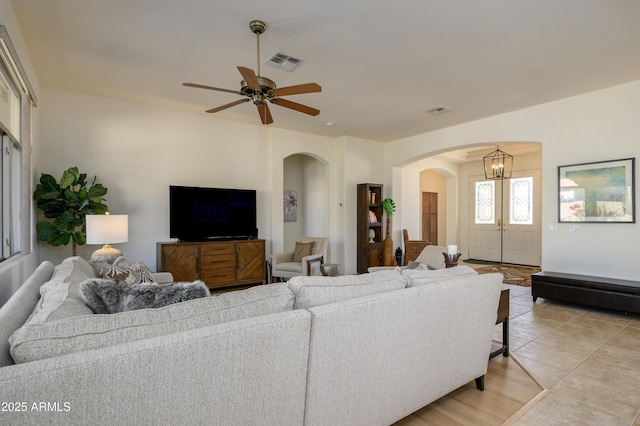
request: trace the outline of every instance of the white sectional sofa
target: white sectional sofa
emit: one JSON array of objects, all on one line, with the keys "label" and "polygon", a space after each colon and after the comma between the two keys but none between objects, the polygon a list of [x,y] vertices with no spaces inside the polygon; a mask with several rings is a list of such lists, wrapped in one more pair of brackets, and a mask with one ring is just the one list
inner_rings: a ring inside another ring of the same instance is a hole
[{"label": "white sectional sofa", "polygon": [[[354,276],[292,278],[288,283],[274,284],[174,304],[161,308],[100,315],[87,312],[76,287],[92,273],[81,258],[69,258],[56,267],[45,261],[0,310],[0,399],[3,403],[2,420],[12,424],[120,424],[295,425],[388,425],[473,380],[480,386],[486,372],[502,279],[500,274],[478,275],[466,266],[442,270],[392,270]],[[57,290],[53,302],[40,295],[40,288]]]}]

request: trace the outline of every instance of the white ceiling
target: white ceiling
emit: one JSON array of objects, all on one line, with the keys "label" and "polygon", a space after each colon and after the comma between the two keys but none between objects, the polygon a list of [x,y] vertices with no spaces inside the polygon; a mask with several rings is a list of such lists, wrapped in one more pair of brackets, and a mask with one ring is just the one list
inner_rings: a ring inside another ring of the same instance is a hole
[{"label": "white ceiling", "polygon": [[[245,66],[256,70],[256,37],[248,28],[250,20],[263,19],[269,27],[261,39],[261,54],[263,62],[277,50],[304,59],[304,63],[291,73],[263,65],[261,74],[274,80],[279,87],[317,81],[323,92],[287,97],[291,100],[322,110],[316,118],[271,104],[274,126],[333,137],[344,135],[385,142],[640,79],[640,0],[235,0],[11,0],[42,86],[185,110],[204,114],[204,110],[241,99],[238,95],[184,87],[180,83],[191,82],[239,91],[241,77],[235,66]],[[220,118],[260,124],[255,106],[249,102],[215,114]],[[436,116],[424,111],[438,105],[450,110]]]}]

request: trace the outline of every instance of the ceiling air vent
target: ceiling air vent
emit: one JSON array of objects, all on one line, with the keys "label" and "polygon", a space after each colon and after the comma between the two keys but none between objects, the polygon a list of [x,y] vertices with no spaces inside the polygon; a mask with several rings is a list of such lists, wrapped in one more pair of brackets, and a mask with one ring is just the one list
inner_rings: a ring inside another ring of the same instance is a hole
[{"label": "ceiling air vent", "polygon": [[428,113],[434,115],[436,115],[447,111],[447,109],[443,107],[439,106],[431,108],[425,111]]},{"label": "ceiling air vent", "polygon": [[303,60],[299,58],[296,58],[281,52],[277,52],[265,61],[265,64],[273,67],[282,69],[284,71],[290,72],[294,70],[297,66],[303,62]]}]

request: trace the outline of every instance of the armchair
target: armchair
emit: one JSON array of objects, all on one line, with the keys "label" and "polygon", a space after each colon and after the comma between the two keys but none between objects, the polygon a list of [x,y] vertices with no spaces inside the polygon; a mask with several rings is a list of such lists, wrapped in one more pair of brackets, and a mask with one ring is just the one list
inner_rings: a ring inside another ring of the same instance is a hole
[{"label": "armchair", "polygon": [[[272,263],[272,277],[275,279],[288,279],[295,276],[306,275],[320,275],[320,264],[324,263],[326,257],[328,244],[328,238],[314,237],[301,237],[296,242],[296,250],[290,252],[274,254],[271,255]],[[304,255],[305,248],[304,245],[314,242],[313,251],[309,254]]]},{"label": "armchair", "polygon": [[407,229],[403,229],[404,249],[405,247],[404,260],[403,265],[408,265],[409,261],[415,261],[422,252],[425,247],[432,244],[430,241],[424,240],[409,240],[409,238]]}]

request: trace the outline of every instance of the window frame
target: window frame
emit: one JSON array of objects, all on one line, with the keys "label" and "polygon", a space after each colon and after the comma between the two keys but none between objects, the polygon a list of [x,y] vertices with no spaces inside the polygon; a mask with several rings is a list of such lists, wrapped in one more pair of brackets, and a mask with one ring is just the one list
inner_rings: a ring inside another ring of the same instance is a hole
[{"label": "window frame", "polygon": [[32,88],[5,27],[0,24],[0,64],[6,84],[9,84],[13,95],[18,98],[17,105],[12,106],[15,111],[8,116],[9,123],[0,123],[0,137],[2,144],[2,162],[0,162],[0,186],[2,193],[0,216],[0,242],[1,246],[0,255],[0,262],[18,254],[28,254],[31,249],[31,233],[30,220],[34,208],[31,195],[31,109],[37,101]]}]

